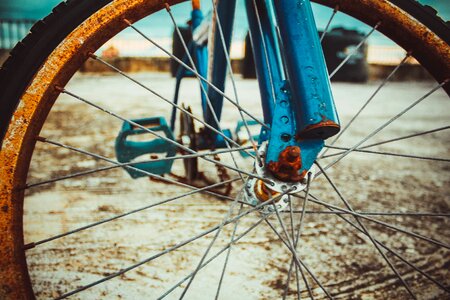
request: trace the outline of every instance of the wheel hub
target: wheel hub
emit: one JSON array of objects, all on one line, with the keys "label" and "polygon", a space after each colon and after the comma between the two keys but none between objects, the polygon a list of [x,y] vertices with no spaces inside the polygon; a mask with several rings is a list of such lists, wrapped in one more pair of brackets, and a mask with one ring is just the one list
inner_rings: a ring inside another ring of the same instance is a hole
[{"label": "wheel hub", "polygon": [[[253,178],[249,180],[246,186],[246,201],[251,205],[255,206],[278,197],[278,199],[274,201],[272,205],[265,205],[261,210],[262,213],[269,213],[274,211],[274,206],[280,211],[285,209],[289,202],[288,191],[299,192],[305,189],[307,186],[306,176],[309,172],[310,180],[314,179],[315,171],[313,167],[299,179],[295,176],[294,180],[286,181],[287,177],[283,181],[276,177],[265,163],[264,159],[267,149],[268,143],[264,142],[260,147],[258,151],[262,161],[262,165],[256,162],[255,165],[256,172],[260,178],[268,179],[267,182],[257,178]],[[296,154],[298,149],[291,149],[292,147],[286,150],[286,162],[295,164],[298,156]]]},{"label": "wheel hub", "polygon": [[277,162],[271,162],[266,166],[272,173],[275,177],[283,181],[300,181],[306,176],[306,171],[304,171],[300,174],[299,174],[302,164],[300,152],[300,147],[296,146],[287,146],[280,154]]}]

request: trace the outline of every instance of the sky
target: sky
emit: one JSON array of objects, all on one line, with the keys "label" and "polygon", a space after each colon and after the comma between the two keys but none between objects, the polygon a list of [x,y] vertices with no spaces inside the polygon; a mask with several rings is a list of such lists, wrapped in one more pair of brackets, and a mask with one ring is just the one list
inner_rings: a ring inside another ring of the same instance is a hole
[{"label": "sky", "polygon": [[[45,17],[51,10],[55,6],[62,1],[58,0],[0,0],[0,18],[20,18],[39,19]],[[419,2],[432,6],[439,11],[439,12],[444,19],[449,20],[450,18],[450,6],[448,0],[419,0]],[[190,7],[189,2],[180,5],[174,10],[177,14],[181,13]],[[211,5],[211,0],[201,0],[202,6],[206,9],[210,9]],[[238,6],[242,12],[244,5],[243,0],[238,0]],[[318,16],[319,21],[322,16]]]}]

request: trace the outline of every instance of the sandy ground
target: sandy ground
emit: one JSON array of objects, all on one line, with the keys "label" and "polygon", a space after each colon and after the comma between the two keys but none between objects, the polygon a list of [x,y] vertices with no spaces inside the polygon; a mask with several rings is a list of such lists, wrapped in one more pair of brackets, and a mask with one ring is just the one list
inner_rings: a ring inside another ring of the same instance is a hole
[{"label": "sandy ground", "polygon": [[[215,197],[202,194],[194,194],[36,247],[27,252],[27,259],[35,291],[40,299],[52,298],[132,265],[220,223],[228,211],[230,204]],[[25,242],[33,242],[187,192],[186,188],[150,181],[146,178],[132,180],[122,168],[106,171],[31,188],[27,193],[25,208]],[[330,176],[355,210],[367,212],[420,212],[449,213],[450,191],[449,163],[360,153],[353,153],[329,171]],[[369,240],[334,214],[307,214],[298,251],[300,257],[316,277],[334,297],[342,299],[408,299],[406,291]],[[233,246],[220,293],[220,299],[276,299],[282,296],[291,257],[287,249],[264,222]],[[76,295],[72,299],[155,299],[191,272],[196,266],[214,234],[210,234],[176,250],[164,255],[125,274]],[[114,140],[122,122],[68,96],[60,96],[40,136],[109,157],[114,159]],[[78,75],[70,83],[66,89],[128,118],[168,115],[170,106],[162,102],[154,95],[119,76]],[[446,286],[450,284],[449,268],[450,260],[449,250],[365,220],[364,224],[374,237]],[[340,146],[351,146],[432,88],[433,83],[392,83],[382,90],[361,117],[339,141]],[[32,183],[110,164],[69,150],[38,142],[32,163],[28,181]],[[438,91],[373,138],[374,142],[448,125],[450,113],[450,103],[443,91]],[[445,131],[371,148],[377,150],[433,157],[449,158],[450,132]],[[450,244],[449,217],[375,216],[374,218],[445,243]],[[344,125],[377,87],[377,83],[362,85],[335,83],[334,92],[341,120]],[[215,296],[225,257],[224,253],[198,273],[187,295],[187,299],[211,299]],[[444,299],[450,296],[391,254],[386,254],[420,299]],[[141,73],[133,76],[171,100],[174,81],[165,74]],[[247,109],[259,117],[257,82],[238,79],[237,84],[240,100]],[[310,187],[313,195],[331,204],[345,207],[324,178],[317,178]],[[182,101],[193,106],[194,113],[199,113],[197,82],[188,78],[182,85]],[[233,227],[225,227],[210,252],[209,258],[229,242]],[[239,116],[234,107],[226,103],[223,126],[233,128]],[[241,234],[261,217],[253,212],[239,221],[236,235]],[[310,276],[306,275],[316,300],[326,297]],[[200,162],[201,169],[212,179],[216,179],[216,170],[210,163]],[[237,157],[241,169],[252,171],[252,160]],[[296,299],[296,280],[291,280],[288,298]],[[324,206],[308,203],[307,210],[328,211]],[[183,174],[183,168],[181,162],[173,164],[174,173]],[[183,290],[178,288],[166,298],[177,299]],[[308,297],[304,283],[300,280],[301,296]],[[222,161],[231,164],[230,155],[221,155]],[[269,220],[281,232],[276,216]],[[295,209],[301,207],[301,199],[293,199]],[[289,213],[282,215],[290,231]],[[232,194],[236,195],[241,185],[236,182]],[[294,224],[298,222],[300,214],[294,214]],[[232,215],[238,214],[238,207],[234,207]],[[349,221],[356,222],[353,217],[346,215]],[[323,165],[332,160],[323,159]],[[237,176],[230,170],[230,177]]]}]

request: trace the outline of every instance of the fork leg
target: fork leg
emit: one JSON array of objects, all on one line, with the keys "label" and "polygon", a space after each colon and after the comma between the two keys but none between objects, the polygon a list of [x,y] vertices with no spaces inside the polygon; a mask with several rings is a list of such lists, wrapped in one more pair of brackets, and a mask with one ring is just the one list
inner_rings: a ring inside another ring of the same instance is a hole
[{"label": "fork leg", "polygon": [[332,94],[327,70],[318,34],[309,0],[275,0],[273,4],[279,29],[286,74],[286,81],[278,89],[266,159],[266,166],[277,179],[284,181],[301,181],[310,169],[324,145],[324,140],[338,133],[340,126]]},{"label": "fork leg", "polygon": [[286,64],[287,76],[290,86],[292,109],[295,116],[297,132],[296,139],[320,139],[324,140],[338,133],[340,126],[331,91],[330,82],[312,10],[310,0],[277,0],[273,1],[281,36]]}]

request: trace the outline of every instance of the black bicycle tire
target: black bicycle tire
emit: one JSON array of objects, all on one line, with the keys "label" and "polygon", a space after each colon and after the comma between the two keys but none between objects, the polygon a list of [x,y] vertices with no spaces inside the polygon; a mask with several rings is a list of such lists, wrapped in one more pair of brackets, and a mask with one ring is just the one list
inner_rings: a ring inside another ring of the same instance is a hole
[{"label": "black bicycle tire", "polygon": [[49,15],[35,23],[28,34],[12,49],[9,56],[0,69],[0,139],[2,142],[12,116],[19,102],[21,96],[33,77],[50,54],[65,37],[91,15],[112,0],[96,0],[92,1],[80,0],[68,0],[57,5]]},{"label": "black bicycle tire", "polygon": [[421,5],[418,1],[414,0],[389,0],[390,2],[399,7],[404,11],[419,21],[436,34],[448,44],[450,45],[450,26],[449,21],[445,22],[438,14],[437,10],[428,5]]}]

